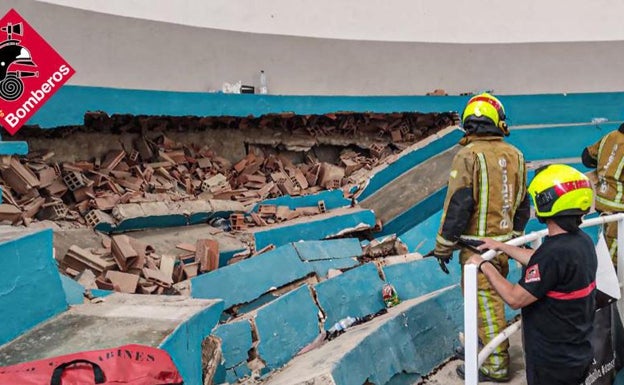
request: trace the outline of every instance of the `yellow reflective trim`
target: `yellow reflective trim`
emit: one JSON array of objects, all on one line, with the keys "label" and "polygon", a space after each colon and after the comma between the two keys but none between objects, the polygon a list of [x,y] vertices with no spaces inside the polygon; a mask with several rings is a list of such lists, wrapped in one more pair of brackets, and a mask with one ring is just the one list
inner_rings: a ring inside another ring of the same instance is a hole
[{"label": "yellow reflective trim", "polygon": [[452,170],[450,173],[450,178],[454,178],[453,179],[457,177],[458,171],[456,170]]},{"label": "yellow reflective trim", "polygon": [[[518,159],[519,163],[518,167],[519,175],[521,179],[520,186],[517,191],[516,202],[515,200],[514,207],[514,217],[515,217],[515,213],[518,207],[521,202],[522,198],[523,195],[526,194],[525,189],[525,183],[522,181],[524,180],[525,166],[524,158],[522,153],[519,153],[519,157]],[[514,218],[512,218],[512,222],[513,220]]]},{"label": "yellow reflective trim", "polygon": [[598,151],[597,159],[600,160],[602,152],[604,145],[606,142],[608,136],[604,136],[606,137],[603,137],[600,143]]},{"label": "yellow reflective trim", "polygon": [[624,209],[624,203],[620,202],[611,201],[611,200],[598,196],[594,197],[598,203],[599,202],[618,210]]},{"label": "yellow reflective trim", "polygon": [[436,238],[436,242],[437,242],[445,246],[453,246],[457,243],[455,242],[453,242],[446,239],[440,235],[437,235]]},{"label": "yellow reflective trim", "polygon": [[485,159],[483,153],[478,153],[477,155],[479,162],[481,180],[479,192],[479,215],[477,233],[480,236],[485,236],[486,232],[487,220],[487,215],[489,192],[489,183],[487,169]]},{"label": "yellow reflective trim", "polygon": [[[500,333],[498,325],[495,321],[496,316],[490,304],[491,299],[487,291],[479,290],[478,293],[478,299],[479,309],[484,326],[486,330],[486,334],[492,338]],[[501,359],[498,354],[492,354],[487,359],[497,368],[502,365]],[[495,352],[502,352],[501,344],[495,348]],[[487,370],[487,369],[485,364],[483,369]]]},{"label": "yellow reflective trim", "polygon": [[481,236],[462,234],[461,237],[463,238],[473,240],[480,240],[486,238],[490,238],[499,241],[503,242],[511,239],[514,237],[513,232],[511,233],[502,235],[494,236]]},{"label": "yellow reflective trim", "polygon": [[613,199],[617,202],[622,202],[623,189],[623,185],[620,181],[620,179],[624,165],[624,156],[620,161],[617,168],[614,178],[616,180],[616,184],[617,192],[616,197]]}]

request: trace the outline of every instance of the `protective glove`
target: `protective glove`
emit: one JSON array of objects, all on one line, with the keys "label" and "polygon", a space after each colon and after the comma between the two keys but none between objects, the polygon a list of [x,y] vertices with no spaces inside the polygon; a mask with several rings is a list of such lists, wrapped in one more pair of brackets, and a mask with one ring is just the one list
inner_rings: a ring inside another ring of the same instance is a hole
[{"label": "protective glove", "polygon": [[452,253],[447,254],[445,253],[441,253],[435,249],[427,253],[428,254],[423,255],[423,258],[430,257],[435,257],[438,261],[439,265],[441,269],[444,273],[448,274],[450,273],[447,266],[445,265],[448,265],[452,259]]}]

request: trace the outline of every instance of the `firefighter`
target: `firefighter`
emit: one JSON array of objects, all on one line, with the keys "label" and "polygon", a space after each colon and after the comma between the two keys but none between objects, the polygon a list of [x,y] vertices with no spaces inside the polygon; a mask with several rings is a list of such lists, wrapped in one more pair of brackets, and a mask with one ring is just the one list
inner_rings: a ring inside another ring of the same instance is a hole
[{"label": "firefighter", "polygon": [[[526,191],[526,169],[523,154],[516,148],[502,139],[509,134],[504,107],[498,99],[486,92],[470,98],[462,114],[461,120],[465,135],[460,142],[462,147],[453,159],[440,227],[437,235],[435,248],[431,253],[438,259],[443,270],[448,273],[446,266],[451,260],[454,249],[460,248],[459,256],[463,274],[463,264],[476,252],[463,245],[487,238],[505,241],[522,234],[530,216],[529,200]],[[478,280],[479,342],[486,344],[506,327],[503,301],[483,275],[479,273]],[[480,379],[501,382],[509,381],[509,366],[508,341],[498,347],[484,363],[480,372]],[[508,255],[502,254],[491,261],[504,277],[508,272]],[[458,374],[463,377],[463,365],[458,368]]]},{"label": "firefighter", "polygon": [[537,170],[528,191],[533,200],[538,220],[547,225],[548,235],[536,250],[516,247],[487,238],[479,248],[503,251],[524,266],[523,274],[517,284],[508,281],[478,255],[472,256],[468,263],[475,264],[506,302],[514,309],[522,309],[523,336],[526,368],[527,385],[565,385],[585,383],[594,355],[591,342],[596,302],[596,280],[597,258],[593,240],[579,228],[583,215],[587,213],[592,203],[593,193],[589,179],[582,173],[572,167],[561,164],[552,164]]},{"label": "firefighter", "polygon": [[[605,215],[624,211],[624,123],[618,129],[608,133],[598,141],[592,145],[585,148],[582,154],[582,162],[586,167],[596,169],[597,179],[595,185],[596,196],[595,199],[595,209],[600,213]],[[604,225],[603,231],[610,253],[613,262],[617,267],[617,222],[611,222]]]}]

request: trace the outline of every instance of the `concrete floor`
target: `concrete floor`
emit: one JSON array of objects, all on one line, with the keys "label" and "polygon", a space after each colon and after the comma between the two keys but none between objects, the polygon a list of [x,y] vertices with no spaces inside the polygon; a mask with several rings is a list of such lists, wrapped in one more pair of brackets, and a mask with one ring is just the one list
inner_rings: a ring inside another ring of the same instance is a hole
[{"label": "concrete floor", "polygon": [[[511,369],[511,380],[506,384],[515,385],[526,385],[526,380],[524,370],[524,362],[522,345],[520,331],[511,336],[510,343]],[[458,377],[455,371],[457,366],[464,362],[457,359],[453,359],[445,364],[436,372],[424,380],[413,385],[463,385],[464,381]],[[483,384],[497,384],[493,382],[483,382]]]}]

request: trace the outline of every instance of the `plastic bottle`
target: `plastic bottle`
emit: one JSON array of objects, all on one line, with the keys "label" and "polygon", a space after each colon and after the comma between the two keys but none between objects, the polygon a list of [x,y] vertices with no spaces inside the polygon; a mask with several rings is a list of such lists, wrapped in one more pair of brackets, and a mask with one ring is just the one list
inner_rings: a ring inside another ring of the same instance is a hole
[{"label": "plastic bottle", "polygon": [[591,119],[591,123],[593,124],[597,124],[604,123],[608,121],[608,119],[603,117],[595,117]]},{"label": "plastic bottle", "polygon": [[264,70],[261,70],[260,73],[260,94],[266,94],[268,93],[267,82],[266,74],[265,74]]},{"label": "plastic bottle", "polygon": [[357,318],[349,317],[351,316],[344,318],[334,324],[328,331],[330,333],[335,333],[346,329],[355,323],[356,319]]}]

